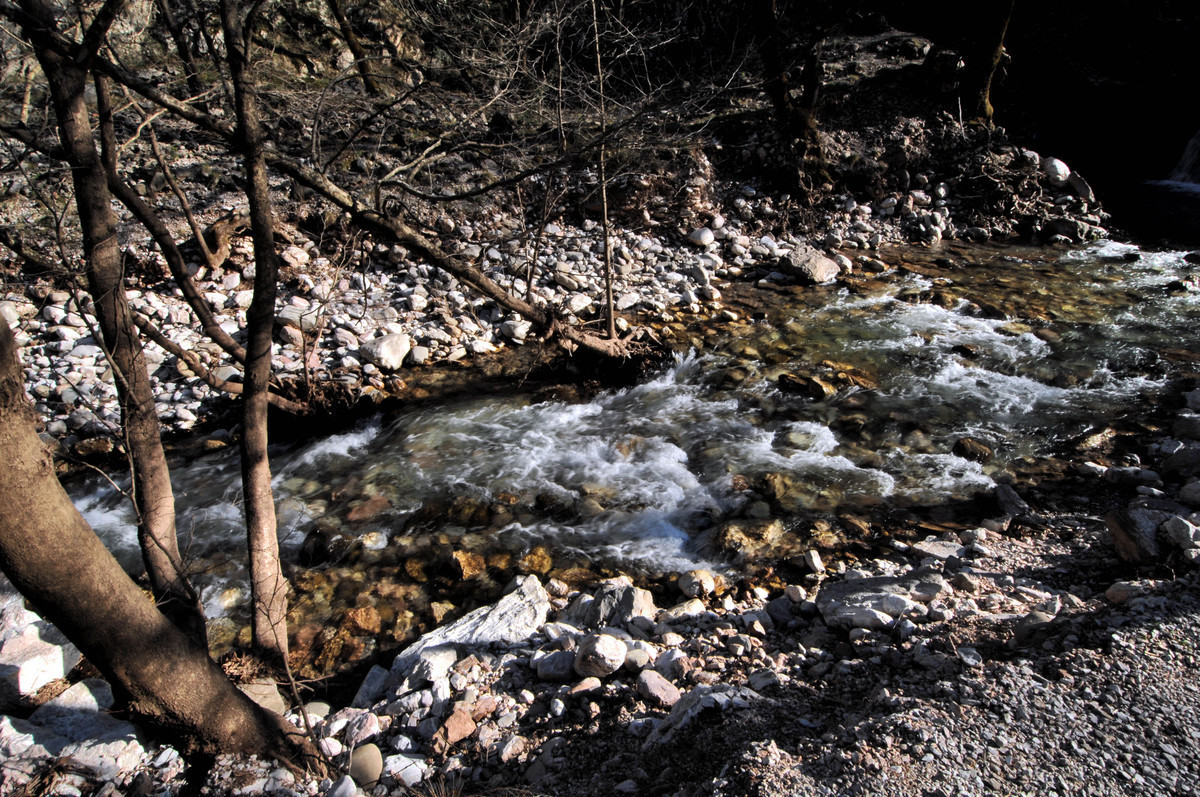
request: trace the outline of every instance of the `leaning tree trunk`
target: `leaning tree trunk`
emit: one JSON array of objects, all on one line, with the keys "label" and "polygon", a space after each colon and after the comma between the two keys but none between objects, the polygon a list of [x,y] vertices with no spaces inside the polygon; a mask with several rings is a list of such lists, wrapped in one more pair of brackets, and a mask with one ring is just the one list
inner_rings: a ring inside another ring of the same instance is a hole
[{"label": "leaning tree trunk", "polygon": [[[145,565],[155,596],[164,612],[199,640],[205,639],[204,620],[198,597],[187,578],[177,544],[174,497],[160,432],[154,396],[140,342],[135,330],[123,283],[123,263],[105,170],[95,145],[84,90],[88,76],[87,41],[95,37],[94,27],[88,31],[81,54],[69,57],[60,51],[61,39],[55,35],[53,11],[39,0],[25,0],[22,7],[28,17],[22,21],[49,84],[60,140],[70,166],[83,239],[87,281],[117,389],[125,437],[132,464],[134,496],[138,513],[138,534]],[[105,5],[115,15],[118,2]]]},{"label": "leaning tree trunk", "polygon": [[372,96],[378,96],[382,93],[378,83],[372,74],[369,67],[369,55],[363,47],[346,14],[341,0],[327,0],[327,4],[337,23],[342,36],[354,59],[356,69],[367,93]]},{"label": "leaning tree trunk", "polygon": [[234,91],[238,124],[234,139],[245,169],[256,268],[252,303],[247,312],[248,334],[243,397],[242,477],[250,561],[252,601],[252,632],[255,646],[286,661],[288,650],[286,623],[287,587],[280,566],[277,527],[268,454],[268,412],[278,263],[274,239],[274,225],[263,148],[263,139],[249,66],[249,27],[236,0],[223,0],[221,7],[222,21]]},{"label": "leaning tree trunk", "polygon": [[293,765],[318,766],[313,750],[289,723],[259,707],[231,684],[203,647],[167,619],[127,575],[77,511],[57,480],[52,461],[35,432],[33,412],[26,397],[14,338],[7,324],[0,320],[0,448],[6,460],[0,476],[0,569],[46,620],[52,622],[127,699],[138,720],[187,753],[213,754],[221,752],[270,755]]}]

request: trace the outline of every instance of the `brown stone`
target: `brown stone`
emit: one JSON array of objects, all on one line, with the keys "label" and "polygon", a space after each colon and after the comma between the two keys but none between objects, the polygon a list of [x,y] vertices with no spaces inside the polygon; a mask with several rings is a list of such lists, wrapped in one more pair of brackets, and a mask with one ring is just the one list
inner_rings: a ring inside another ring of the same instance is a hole
[{"label": "brown stone", "polygon": [[460,578],[465,579],[470,579],[486,571],[486,562],[483,556],[477,553],[468,551],[454,551],[452,555],[458,570]]},{"label": "brown stone", "polygon": [[861,537],[868,537],[871,533],[871,525],[869,520],[858,516],[847,514],[838,516],[838,520],[847,531]]},{"label": "brown stone", "polygon": [[405,561],[404,566],[405,571],[410,578],[419,583],[425,582],[428,578],[425,572],[424,563],[416,559],[409,558]]},{"label": "brown stone", "polygon": [[382,624],[380,613],[375,607],[368,606],[352,609],[345,614],[344,625],[352,634],[373,636],[380,633]]},{"label": "brown stone", "polygon": [[554,564],[552,558],[544,546],[537,546],[524,556],[522,558],[520,562],[520,570],[525,573],[532,573],[543,575],[549,572]]},{"label": "brown stone", "polygon": [[777,381],[779,389],[787,393],[795,393],[805,395],[814,401],[820,401],[829,399],[837,393],[837,388],[825,381],[815,377],[786,373],[780,375]]},{"label": "brown stone", "polygon": [[75,449],[76,455],[81,457],[100,456],[110,454],[116,449],[113,440],[108,437],[96,437],[83,440],[76,444]]},{"label": "brown stone", "polygon": [[443,754],[455,744],[472,735],[476,729],[476,724],[468,710],[463,708],[457,708],[433,736],[432,743],[435,752]]},{"label": "brown stone", "polygon": [[603,686],[598,677],[591,676],[583,679],[568,690],[568,695],[574,695],[585,694],[599,690]]},{"label": "brown stone", "polygon": [[486,562],[488,568],[498,571],[507,571],[511,569],[513,565],[513,558],[511,554],[507,552],[495,552],[488,555]]},{"label": "brown stone", "polygon": [[454,604],[446,601],[436,601],[429,604],[435,623],[440,624],[445,620],[445,618],[455,610]]},{"label": "brown stone", "polygon": [[742,520],[729,522],[717,531],[714,537],[715,544],[728,552],[738,554],[744,561],[769,557],[782,552],[785,530],[781,521],[777,519],[772,520]]},{"label": "brown stone", "polygon": [[498,704],[495,698],[490,695],[485,695],[476,701],[471,711],[471,717],[474,722],[478,723],[496,711]]},{"label": "brown stone", "polygon": [[963,437],[955,443],[952,450],[955,455],[967,460],[983,464],[990,462],[994,456],[993,450],[988,446],[975,438]]},{"label": "brown stone", "polygon": [[645,669],[639,674],[636,687],[639,695],[652,704],[662,707],[671,707],[680,699],[681,691],[655,670]]},{"label": "brown stone", "polygon": [[347,520],[350,522],[363,522],[371,520],[390,507],[391,503],[386,497],[379,495],[370,496],[366,501],[352,508],[347,514]]}]

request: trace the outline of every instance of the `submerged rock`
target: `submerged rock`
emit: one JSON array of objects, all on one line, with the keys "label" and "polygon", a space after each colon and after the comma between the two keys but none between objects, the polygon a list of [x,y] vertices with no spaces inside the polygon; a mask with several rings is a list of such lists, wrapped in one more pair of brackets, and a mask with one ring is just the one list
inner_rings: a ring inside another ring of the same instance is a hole
[{"label": "submerged rock", "polygon": [[957,456],[977,463],[986,464],[994,458],[994,452],[988,445],[974,438],[964,437],[956,441],[951,451]]}]

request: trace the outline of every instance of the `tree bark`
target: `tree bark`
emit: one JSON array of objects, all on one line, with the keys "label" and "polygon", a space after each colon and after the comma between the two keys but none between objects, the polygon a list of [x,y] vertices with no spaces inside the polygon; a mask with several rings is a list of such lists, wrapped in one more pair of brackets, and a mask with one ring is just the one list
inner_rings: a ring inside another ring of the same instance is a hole
[{"label": "tree bark", "polygon": [[185,76],[189,92],[200,107],[206,107],[205,103],[199,99],[203,94],[205,90],[201,82],[198,69],[191,48],[184,31],[184,25],[175,14],[173,4],[170,0],[155,0],[155,6],[171,36],[184,67]]},{"label": "tree bark", "polygon": [[327,0],[327,4],[339,27],[342,36],[355,60],[355,66],[366,91],[370,96],[378,96],[382,93],[378,83],[372,74],[369,67],[369,58],[345,13],[341,0]]},{"label": "tree bark", "polygon": [[275,510],[268,453],[268,412],[278,267],[262,133],[249,62],[250,35],[238,0],[222,0],[221,13],[229,65],[234,89],[237,124],[234,147],[240,152],[247,179],[247,189],[256,269],[252,302],[247,311],[247,338],[243,401],[243,431],[241,441],[243,495],[246,516],[252,600],[252,631],[255,646],[285,662],[288,652],[286,622],[287,584],[281,572]]},{"label": "tree bark", "polygon": [[1016,0],[998,1],[991,10],[995,15],[989,24],[981,24],[979,30],[979,40],[967,58],[968,88],[974,93],[975,105],[975,118],[989,126],[993,124],[994,110],[991,100],[991,91],[994,79],[1004,54],[1004,43],[1012,16],[1015,10]]},{"label": "tree bark", "polygon": [[221,752],[270,755],[292,765],[320,766],[313,750],[293,726],[261,708],[234,687],[201,646],[168,620],[125,573],[80,515],[56,479],[53,463],[34,431],[34,416],[25,393],[15,340],[7,324],[0,321],[0,450],[5,451],[5,466],[0,473],[0,569],[46,620],[57,626],[128,701],[139,721],[188,754]]},{"label": "tree bark", "polygon": [[[161,609],[198,640],[205,640],[204,619],[198,598],[187,578],[177,544],[174,498],[161,437],[155,402],[140,341],[136,335],[123,283],[123,263],[105,170],[96,149],[84,94],[88,73],[88,46],[98,46],[102,37],[94,22],[75,58],[64,57],[51,42],[56,32],[53,11],[41,0],[23,0],[22,7],[26,15],[23,26],[47,78],[56,115],[60,140],[71,169],[83,240],[87,282],[117,388],[127,446],[132,462],[134,494],[138,515],[138,534],[147,574]],[[114,18],[119,2],[103,7]]]}]

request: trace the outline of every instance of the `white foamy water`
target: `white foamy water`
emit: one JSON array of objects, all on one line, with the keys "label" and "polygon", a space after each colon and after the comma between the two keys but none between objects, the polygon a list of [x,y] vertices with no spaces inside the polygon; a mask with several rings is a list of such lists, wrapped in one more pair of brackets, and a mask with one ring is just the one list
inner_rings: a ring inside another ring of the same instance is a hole
[{"label": "white foamy water", "polygon": [[354,458],[362,453],[380,433],[380,424],[377,418],[351,431],[332,435],[328,437],[307,443],[282,458],[281,465],[274,467],[273,486],[277,488],[288,476],[295,472],[308,469],[340,459]]}]

